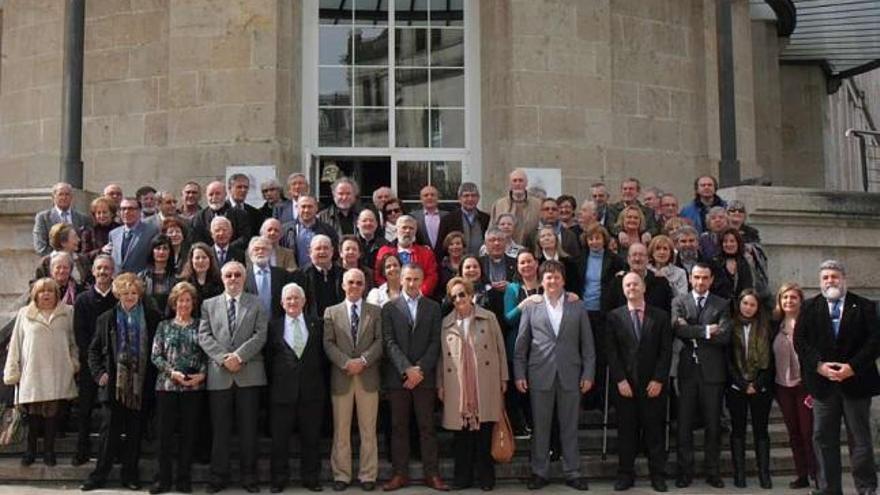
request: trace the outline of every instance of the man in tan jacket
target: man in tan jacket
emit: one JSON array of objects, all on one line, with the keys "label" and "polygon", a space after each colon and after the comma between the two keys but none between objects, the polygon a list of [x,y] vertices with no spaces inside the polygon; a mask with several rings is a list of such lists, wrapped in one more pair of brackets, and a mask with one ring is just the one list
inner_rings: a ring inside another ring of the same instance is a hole
[{"label": "man in tan jacket", "polygon": [[381,337],[381,309],[364,301],[365,277],[360,269],[349,269],[343,276],[342,287],[345,293],[345,301],[325,309],[324,315],[324,349],[331,363],[331,400],[333,411],[334,435],[331,456],[331,464],[334,480],[334,491],[344,490],[352,481],[352,470],[350,432],[353,409],[357,410],[360,441],[360,468],[358,476],[362,490],[370,491],[374,490],[378,472],[378,456],[376,430],[379,400],[380,370],[380,361],[383,351]]},{"label": "man in tan jacket", "polygon": [[527,192],[528,184],[528,178],[524,170],[518,168],[512,171],[509,176],[509,193],[495,201],[490,211],[490,225],[494,226],[499,215],[503,213],[512,213],[517,220],[512,238],[517,243],[522,245],[527,235],[537,229],[539,219],[541,204],[540,198],[529,196]]}]

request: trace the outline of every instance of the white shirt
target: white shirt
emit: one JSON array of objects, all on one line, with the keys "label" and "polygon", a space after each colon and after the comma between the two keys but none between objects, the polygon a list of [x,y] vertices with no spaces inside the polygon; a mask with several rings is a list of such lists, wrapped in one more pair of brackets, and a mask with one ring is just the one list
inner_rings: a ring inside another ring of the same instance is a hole
[{"label": "white shirt", "polygon": [[406,303],[413,321],[414,322],[416,321],[418,301],[420,297],[412,298],[404,291],[401,295]]},{"label": "white shirt", "polygon": [[283,337],[285,341],[292,350],[294,349],[294,320],[299,321],[299,329],[304,343],[307,345],[309,333],[305,320],[301,312],[300,315],[296,317],[285,316],[284,330]]},{"label": "white shirt", "polygon": [[[355,311],[358,317],[358,321],[360,322],[360,318],[362,313],[363,305],[363,300],[362,298],[352,302],[346,298],[345,300],[346,308],[346,314],[350,317],[352,310],[353,305],[356,307]],[[351,321],[348,322],[351,323]]]},{"label": "white shirt", "polygon": [[468,338],[470,326],[473,319],[473,315],[468,316],[462,319],[456,317],[456,322],[457,326],[461,329],[463,338]]},{"label": "white shirt", "polygon": [[367,302],[381,307],[391,300],[388,290],[387,282],[381,285],[377,288],[371,289],[367,297]]},{"label": "white shirt", "polygon": [[556,336],[558,336],[560,330],[561,322],[563,316],[564,298],[564,294],[560,295],[556,303],[556,307],[555,308],[549,298],[545,293],[544,297],[545,305],[551,324],[553,330]]},{"label": "white shirt", "polygon": [[744,336],[744,356],[747,362],[749,351],[749,342],[750,336],[751,324],[746,324],[743,326]]}]

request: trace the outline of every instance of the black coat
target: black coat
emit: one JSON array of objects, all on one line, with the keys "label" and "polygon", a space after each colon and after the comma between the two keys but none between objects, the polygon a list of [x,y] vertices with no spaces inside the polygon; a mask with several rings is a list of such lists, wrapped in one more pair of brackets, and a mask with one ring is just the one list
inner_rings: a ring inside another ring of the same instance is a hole
[{"label": "black coat", "polygon": [[[666,278],[660,277],[656,277],[651,271],[647,271],[644,281],[646,286],[645,298],[648,305],[653,306],[668,312],[671,308],[673,296],[673,293]],[[625,274],[618,273],[607,286],[603,286],[602,291],[602,299],[601,304],[602,310],[607,312],[626,304],[626,299],[623,293],[622,281]]]},{"label": "black coat", "polygon": [[439,303],[426,297],[419,297],[414,325],[410,323],[409,311],[404,296],[402,296],[385,304],[382,308],[382,336],[386,359],[383,360],[382,389],[402,389],[405,370],[412,366],[419,366],[424,374],[424,380],[418,385],[422,388],[434,388],[436,383],[435,370],[440,354],[441,315]]},{"label": "black coat", "polygon": [[669,313],[647,304],[642,324],[641,339],[637,341],[628,309],[626,305],[613,309],[607,316],[604,344],[612,385],[626,379],[635,393],[640,395],[644,393],[649,381],[657,381],[665,385],[668,378],[672,354],[673,333]]},{"label": "black coat", "polygon": [[326,275],[326,283],[332,293],[331,298],[319,297],[318,285],[324,276],[314,265],[310,265],[293,273],[292,280],[302,287],[306,295],[306,305],[304,311],[308,316],[318,321],[323,321],[324,310],[328,307],[343,302],[345,295],[342,286],[343,269],[336,264],[332,264]]},{"label": "black coat", "polygon": [[[99,401],[106,402],[115,396],[117,365],[116,359],[117,337],[116,306],[98,316],[96,324],[96,333],[89,347],[88,356],[89,367],[94,380],[97,384],[102,374],[107,373],[109,378],[106,386],[102,387],[99,392]],[[160,314],[145,304],[144,311],[148,335],[146,349],[141,349],[140,359],[146,359],[146,371],[143,380],[143,397],[141,410],[145,410],[154,400],[157,375],[157,370],[151,360],[151,348],[156,329],[161,319]]]},{"label": "black coat", "polygon": [[[283,287],[293,278],[291,273],[282,268],[276,267],[270,267],[271,314],[270,319],[281,317],[285,313],[281,305],[281,292]],[[259,294],[253,265],[246,271],[244,291],[259,297]]]},{"label": "black coat", "polygon": [[[441,252],[436,257],[442,260],[442,255],[446,254],[442,247],[443,239],[451,232],[455,231],[464,232],[463,227],[463,216],[462,209],[459,207],[441,218],[438,230],[438,246],[434,253]],[[480,225],[484,236],[488,229],[490,220],[489,214],[480,210],[476,210],[476,218]]]},{"label": "black coat", "polygon": [[215,216],[223,216],[231,221],[233,228],[232,242],[241,239],[246,244],[249,240],[252,234],[250,228],[250,220],[247,214],[243,211],[233,209],[227,201],[219,210],[215,211],[208,207],[201,210],[194,216],[191,222],[191,234],[193,242],[201,241],[209,244],[213,243],[210,231],[210,226],[211,222]]},{"label": "black coat", "polygon": [[[271,404],[287,404],[301,401],[323,403],[326,397],[328,388],[327,384],[328,364],[323,348],[323,334],[322,325],[316,320],[306,315],[305,318],[309,336],[302,356],[298,358],[293,350],[283,338],[285,320],[283,315],[272,320],[269,325],[267,339],[264,351],[269,388],[270,400]],[[318,425],[303,425],[309,427],[321,427]]]},{"label": "black coat", "polygon": [[844,395],[854,398],[865,398],[880,394],[880,376],[875,362],[880,352],[880,327],[876,303],[851,292],[846,292],[838,335],[835,339],[827,301],[823,296],[819,295],[804,303],[795,328],[795,344],[800,363],[803,382],[808,391],[814,396],[821,399],[830,395],[835,388],[835,383],[818,374],[817,367],[820,362],[840,362],[850,364],[856,375],[840,383],[840,389]]},{"label": "black coat", "polygon": [[98,317],[115,306],[118,301],[111,291],[105,296],[100,295],[93,287],[77,296],[74,305],[74,333],[80,356],[80,373],[90,373],[88,365],[88,352],[92,341],[98,329],[96,325]]}]

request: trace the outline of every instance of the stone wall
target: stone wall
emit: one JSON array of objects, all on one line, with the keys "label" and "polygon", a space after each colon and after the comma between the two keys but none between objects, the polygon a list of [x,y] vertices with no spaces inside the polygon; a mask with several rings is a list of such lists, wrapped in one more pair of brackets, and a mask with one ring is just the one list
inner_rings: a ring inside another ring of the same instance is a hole
[{"label": "stone wall", "polygon": [[823,138],[823,122],[827,101],[825,78],[820,68],[815,66],[782,65],[780,69],[782,108],[782,136],[783,156],[782,165],[773,171],[774,183],[791,187],[825,188],[825,162]]}]

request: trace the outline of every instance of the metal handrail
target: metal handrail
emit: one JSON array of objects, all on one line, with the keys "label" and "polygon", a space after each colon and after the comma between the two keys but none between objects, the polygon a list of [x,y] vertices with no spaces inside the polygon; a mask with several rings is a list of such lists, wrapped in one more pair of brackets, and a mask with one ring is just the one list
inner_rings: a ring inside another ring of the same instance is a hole
[{"label": "metal handrail", "polygon": [[866,141],[869,137],[874,139],[875,143],[880,142],[880,131],[850,128],[845,131],[845,137],[853,137],[859,140],[859,151],[862,173],[863,188],[865,192],[869,192],[869,181],[867,157],[867,146]]}]

